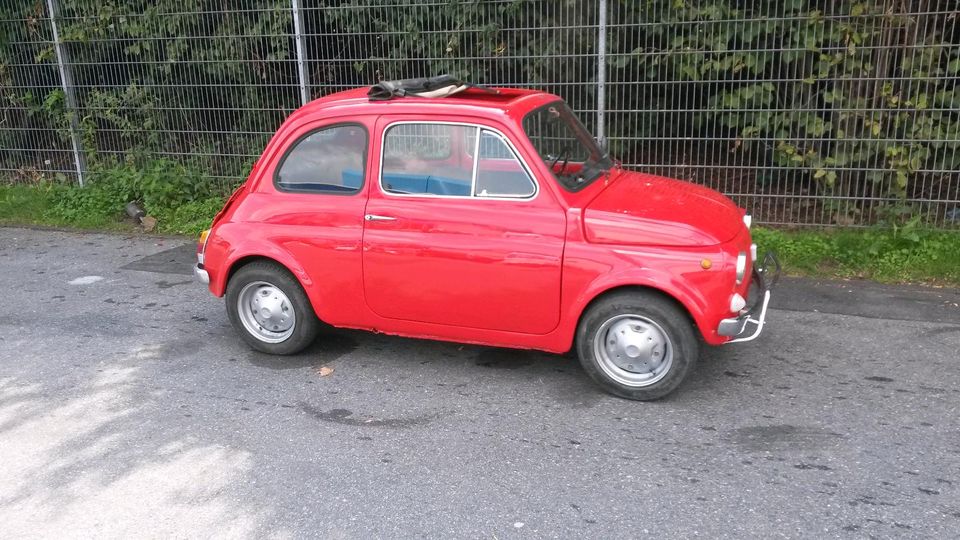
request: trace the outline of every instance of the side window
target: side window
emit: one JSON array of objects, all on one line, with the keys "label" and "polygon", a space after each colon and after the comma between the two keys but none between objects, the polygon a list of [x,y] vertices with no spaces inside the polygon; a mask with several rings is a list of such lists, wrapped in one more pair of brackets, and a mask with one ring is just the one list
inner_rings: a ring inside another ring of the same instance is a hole
[{"label": "side window", "polygon": [[283,191],[346,194],[358,193],[363,183],[367,144],[367,132],[362,126],[354,124],[346,124],[325,128],[312,132],[291,145],[277,170],[274,181],[277,188]]},{"label": "side window", "polygon": [[536,186],[514,153],[500,135],[483,129],[481,133],[475,188],[475,195],[479,197],[510,197],[523,198],[531,196],[536,192]]},{"label": "side window", "polygon": [[[380,182],[383,190],[389,193],[441,196],[520,198],[530,197],[536,193],[536,186],[516,155],[504,139],[495,132],[473,126],[423,123],[405,123],[388,127],[383,138],[383,156]],[[477,152],[478,133],[480,138]]]},{"label": "side window", "polygon": [[466,138],[465,132],[476,133],[476,127],[445,124],[416,123],[395,125],[388,128],[384,136],[381,184],[384,190],[390,193],[459,196],[471,196],[473,168],[472,159],[466,159],[453,151],[456,141]]}]

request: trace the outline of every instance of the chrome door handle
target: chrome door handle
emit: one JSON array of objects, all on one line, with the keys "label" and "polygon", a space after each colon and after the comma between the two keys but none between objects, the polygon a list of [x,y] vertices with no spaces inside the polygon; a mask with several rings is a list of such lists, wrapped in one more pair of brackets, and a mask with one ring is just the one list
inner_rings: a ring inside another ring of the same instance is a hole
[{"label": "chrome door handle", "polygon": [[367,221],[395,221],[397,218],[389,216],[378,215],[372,214],[366,214],[363,218]]}]

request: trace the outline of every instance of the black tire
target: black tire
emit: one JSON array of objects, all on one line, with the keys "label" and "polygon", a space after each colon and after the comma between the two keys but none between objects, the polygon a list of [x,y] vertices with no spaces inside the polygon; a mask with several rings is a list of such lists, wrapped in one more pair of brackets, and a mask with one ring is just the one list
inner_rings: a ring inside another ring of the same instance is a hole
[{"label": "black tire", "polygon": [[[646,401],[662,398],[676,389],[694,366],[698,358],[700,341],[693,323],[686,311],[669,298],[655,292],[638,290],[613,293],[600,299],[591,305],[580,321],[576,338],[576,347],[582,366],[591,378],[610,394],[629,399]],[[655,323],[646,328],[635,327],[639,330],[655,332],[658,338],[666,336],[663,347],[651,349],[653,354],[662,354],[665,362],[667,348],[671,351],[670,362],[647,382],[642,381],[629,384],[617,378],[616,374],[634,376],[623,369],[617,372],[615,367],[609,367],[613,357],[623,358],[612,353],[606,353],[607,363],[597,353],[597,347],[607,346],[606,336],[602,345],[596,343],[598,331],[611,338],[610,346],[616,352],[614,341],[619,333],[607,334],[618,319],[629,325],[631,320],[639,320],[643,323]],[[626,314],[638,316],[638,319],[625,318]]]},{"label": "black tire", "polygon": [[[237,270],[228,282],[225,297],[227,314],[232,324],[249,346],[261,352],[277,355],[289,355],[297,353],[309,346],[315,339],[320,327],[320,323],[307,296],[299,282],[289,271],[278,264],[267,261],[256,261],[248,264]],[[270,343],[259,338],[244,326],[239,311],[239,296],[246,286],[258,282],[263,282],[277,288],[286,296],[294,311],[295,315],[292,331],[279,342]]]}]

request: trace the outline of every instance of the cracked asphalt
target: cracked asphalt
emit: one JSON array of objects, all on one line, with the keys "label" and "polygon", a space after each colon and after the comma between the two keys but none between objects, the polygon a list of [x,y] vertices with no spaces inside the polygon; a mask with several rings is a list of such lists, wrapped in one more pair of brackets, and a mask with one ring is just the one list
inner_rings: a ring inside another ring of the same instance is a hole
[{"label": "cracked asphalt", "polygon": [[188,276],[192,247],[178,239],[0,228],[0,535],[4,537],[474,537],[478,538],[569,537],[958,537],[960,527],[960,290],[787,279],[775,294],[767,330],[757,342],[706,350],[694,373],[675,395],[656,403],[630,402],[603,394],[588,379],[573,357],[406,339],[348,331],[329,331],[305,355],[273,358],[250,351],[230,327],[221,302]]}]

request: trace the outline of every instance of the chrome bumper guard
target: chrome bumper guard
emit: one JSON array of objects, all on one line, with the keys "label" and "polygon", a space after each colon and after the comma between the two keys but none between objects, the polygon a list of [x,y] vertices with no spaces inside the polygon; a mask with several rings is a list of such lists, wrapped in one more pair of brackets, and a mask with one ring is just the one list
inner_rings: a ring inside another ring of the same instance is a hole
[{"label": "chrome bumper guard", "polygon": [[203,268],[201,264],[195,264],[193,271],[194,277],[200,282],[204,284],[209,284],[210,278],[208,272]]},{"label": "chrome bumper guard", "polygon": [[[780,263],[773,251],[768,251],[760,263],[754,264],[753,273],[754,283],[762,297],[757,299],[751,307],[743,311],[736,317],[724,319],[719,323],[717,331],[719,335],[735,338],[725,343],[733,343],[750,341],[758,337],[762,332],[764,325],[772,289],[779,279],[782,268]],[[754,328],[749,328],[751,324]]]}]

